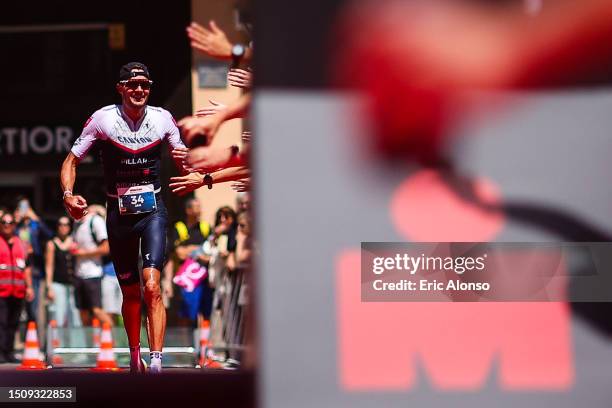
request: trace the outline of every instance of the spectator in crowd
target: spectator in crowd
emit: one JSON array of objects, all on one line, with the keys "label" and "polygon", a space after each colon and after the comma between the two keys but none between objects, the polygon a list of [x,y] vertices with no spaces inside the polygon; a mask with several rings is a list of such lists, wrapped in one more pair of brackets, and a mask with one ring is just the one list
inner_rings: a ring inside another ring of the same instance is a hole
[{"label": "spectator in crowd", "polygon": [[236,237],[236,250],[235,254],[236,260],[236,266],[240,268],[245,268],[250,266],[251,258],[251,254],[253,246],[251,231],[251,219],[249,213],[245,211],[239,213],[237,218],[238,226]]},{"label": "spectator in crowd", "polygon": [[250,196],[248,192],[241,192],[236,195],[236,209],[237,213],[240,213],[250,211],[251,201]]},{"label": "spectator in crowd", "polygon": [[240,212],[237,217],[237,224],[238,228],[235,236],[236,244],[235,251],[229,253],[228,256],[227,266],[230,270],[245,269],[250,266],[252,243],[250,223],[250,215],[246,212]]},{"label": "spectator in crowd", "polygon": [[16,362],[13,352],[14,342],[20,316],[23,306],[23,300],[31,301],[34,296],[33,292],[30,266],[26,264],[27,255],[25,247],[20,238],[15,235],[15,220],[12,214],[4,213],[0,218],[0,363]]},{"label": "spectator in crowd", "polygon": [[102,309],[102,284],[103,270],[102,257],[109,254],[108,236],[104,219],[88,207],[87,214],[76,224],[74,238],[76,245],[73,254],[76,260],[75,265],[75,282],[76,304],[81,313],[81,319],[84,325],[90,325],[92,316],[96,317],[102,322],[112,323],[111,317]]},{"label": "spectator in crowd", "polygon": [[[248,271],[251,265],[251,252],[253,246],[250,225],[250,218],[247,212],[241,212],[236,217],[230,207],[224,207],[219,210],[219,224],[215,231],[220,234],[218,241],[219,253],[225,256],[225,261],[218,278],[216,280],[216,285],[223,288],[217,304],[219,305],[222,322],[222,329],[216,323],[210,331],[216,336],[222,335],[223,343],[230,345],[242,344],[244,340],[244,325],[245,319],[244,308],[248,303]],[[226,354],[226,366],[236,367],[240,364],[241,353],[230,348]],[[225,245],[226,249],[220,248]]]},{"label": "spectator in crowd", "polygon": [[26,249],[28,257],[28,262],[31,268],[34,297],[27,305],[26,309],[29,321],[36,321],[39,329],[45,325],[43,307],[40,303],[41,295],[44,296],[40,287],[40,283],[44,276],[44,249],[46,246],[46,241],[53,237],[53,232],[39,217],[25,197],[18,199],[18,205],[14,212],[14,219],[17,224],[16,231]]},{"label": "spectator in crowd", "polygon": [[174,281],[180,286],[181,301],[180,316],[185,324],[196,326],[198,320],[202,318],[209,319],[212,306],[212,291],[206,278],[206,269],[211,258],[203,252],[203,246],[211,232],[210,224],[201,220],[201,207],[199,201],[192,197],[185,202],[185,221],[180,221],[175,224],[169,241],[173,243],[173,262],[177,269]]},{"label": "spectator in crowd", "polygon": [[236,247],[236,236],[237,230],[236,213],[230,206],[225,206],[218,209],[216,216],[215,233],[218,237],[217,245],[221,255],[226,258],[229,254],[231,252],[235,251]]},{"label": "spectator in crowd", "polygon": [[[112,261],[109,254],[102,256],[102,268],[103,272],[102,283],[102,307],[104,311],[110,315],[114,322],[118,323],[121,319],[121,312],[123,297],[119,283],[116,277],[116,272]],[[89,211],[99,216],[106,221],[106,208],[100,205],[94,204],[89,206]]]},{"label": "spectator in crowd", "polygon": [[81,327],[81,319],[75,301],[75,293],[73,284],[74,274],[74,259],[71,251],[75,245],[71,234],[71,223],[69,217],[63,216],[58,219],[56,236],[52,240],[48,241],[45,257],[45,264],[47,297],[49,301],[49,310],[51,318],[55,320],[58,327]]}]

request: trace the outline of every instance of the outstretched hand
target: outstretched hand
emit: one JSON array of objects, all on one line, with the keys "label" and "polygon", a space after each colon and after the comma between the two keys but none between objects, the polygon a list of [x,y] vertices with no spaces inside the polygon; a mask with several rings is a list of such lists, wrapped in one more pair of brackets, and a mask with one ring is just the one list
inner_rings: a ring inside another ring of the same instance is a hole
[{"label": "outstretched hand", "polygon": [[172,192],[181,196],[182,196],[199,188],[204,185],[204,175],[196,172],[194,172],[183,176],[171,177],[169,186]]},{"label": "outstretched hand", "polygon": [[187,158],[188,158],[189,149],[182,147],[178,147],[171,150],[171,155],[174,161],[187,173],[194,171],[192,167],[189,166]]},{"label": "outstretched hand", "polygon": [[219,102],[212,99],[209,99],[210,105],[196,111],[195,114],[196,117],[202,117],[214,115],[220,111],[225,110],[228,106],[224,104]]},{"label": "outstretched hand", "polygon": [[232,159],[234,159],[232,148],[227,146],[208,146],[204,147],[197,147],[190,150],[188,157],[189,166],[200,172],[209,173],[216,170],[227,167],[232,167],[233,164]]},{"label": "outstretched hand", "polygon": [[222,122],[222,119],[218,117],[220,115],[210,115],[212,116],[200,117],[190,116],[184,118],[178,122],[178,126],[179,126],[185,142],[187,146],[191,146],[197,136],[203,137],[207,138],[205,144],[207,145],[211,143],[219,128]]},{"label": "outstretched hand", "polygon": [[252,83],[252,74],[250,71],[242,69],[234,68],[229,71],[227,78],[230,85],[241,88],[247,90],[251,89]]},{"label": "outstretched hand", "polygon": [[246,192],[250,191],[251,187],[251,183],[250,178],[244,178],[246,179],[239,180],[231,184],[231,188],[235,191],[240,192]]},{"label": "outstretched hand", "polygon": [[218,27],[215,22],[211,20],[208,28],[206,28],[197,23],[193,22],[187,28],[187,34],[190,40],[191,47],[212,57],[220,59],[231,59],[231,55],[232,45],[227,38],[225,32]]}]

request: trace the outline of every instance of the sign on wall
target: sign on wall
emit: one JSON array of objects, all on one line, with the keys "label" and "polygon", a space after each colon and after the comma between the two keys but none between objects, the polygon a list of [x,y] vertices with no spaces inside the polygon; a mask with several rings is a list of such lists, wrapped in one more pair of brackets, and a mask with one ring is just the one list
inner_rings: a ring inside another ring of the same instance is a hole
[{"label": "sign on wall", "polygon": [[36,126],[32,127],[4,127],[0,128],[0,157],[30,156],[54,154],[67,154],[71,148],[74,137],[74,132],[72,128],[68,126]]},{"label": "sign on wall", "polygon": [[227,86],[228,65],[226,63],[217,61],[199,61],[197,65],[198,84],[199,88],[226,88]]}]

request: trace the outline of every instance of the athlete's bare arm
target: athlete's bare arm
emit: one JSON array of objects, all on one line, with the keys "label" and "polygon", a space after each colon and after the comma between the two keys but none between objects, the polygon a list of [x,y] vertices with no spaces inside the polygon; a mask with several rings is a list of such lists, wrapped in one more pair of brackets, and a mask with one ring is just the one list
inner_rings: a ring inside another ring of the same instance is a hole
[{"label": "athlete's bare arm", "polygon": [[72,193],[76,177],[76,168],[79,164],[79,160],[71,151],[67,156],[62,165],[60,175],[60,180],[61,188],[64,193],[63,201],[66,208],[71,217],[78,220],[84,216],[86,212],[87,204],[86,200],[81,195],[73,195]]}]

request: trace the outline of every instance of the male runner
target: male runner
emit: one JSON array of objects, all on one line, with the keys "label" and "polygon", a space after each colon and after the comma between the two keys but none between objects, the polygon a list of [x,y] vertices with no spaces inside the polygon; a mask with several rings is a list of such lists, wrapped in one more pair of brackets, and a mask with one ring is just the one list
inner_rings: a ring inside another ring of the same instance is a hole
[{"label": "male runner", "polygon": [[[86,211],[87,203],[83,197],[73,193],[77,165],[96,141],[100,145],[107,193],[107,227],[111,255],[123,295],[122,313],[129,342],[131,358],[130,365],[131,372],[144,372],[140,356],[141,294],[138,266],[139,244],[143,260],[142,276],[148,321],[147,329],[151,354],[150,372],[161,372],[162,349],[166,323],[166,316],[161,297],[160,274],[164,263],[167,211],[159,193],[161,188],[160,177],[161,142],[166,141],[172,149],[185,147],[181,141],[179,131],[170,113],[164,109],[147,105],[152,82],[147,68],[144,64],[132,62],[125,65],[120,69],[120,79],[116,88],[122,99],[122,104],[107,106],[95,112],[87,121],[80,137],[76,140],[61,169],[61,183],[65,208],[75,219],[80,219]],[[187,172],[177,158],[176,162],[183,172]]]}]

